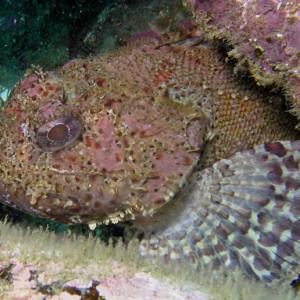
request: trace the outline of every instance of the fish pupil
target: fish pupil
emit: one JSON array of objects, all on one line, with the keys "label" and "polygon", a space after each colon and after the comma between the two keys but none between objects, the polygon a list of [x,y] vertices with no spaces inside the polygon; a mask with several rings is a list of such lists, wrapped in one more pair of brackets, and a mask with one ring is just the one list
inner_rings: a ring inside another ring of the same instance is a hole
[{"label": "fish pupil", "polygon": [[48,133],[48,138],[53,141],[59,142],[63,142],[66,138],[68,135],[68,129],[66,125],[62,124],[58,124],[50,129]]}]

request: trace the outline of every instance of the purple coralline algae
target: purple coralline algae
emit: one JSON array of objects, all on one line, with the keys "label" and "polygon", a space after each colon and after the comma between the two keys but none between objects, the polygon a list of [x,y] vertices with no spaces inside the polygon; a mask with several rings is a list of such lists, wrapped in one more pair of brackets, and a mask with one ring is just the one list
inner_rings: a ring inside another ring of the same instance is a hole
[{"label": "purple coralline algae", "polygon": [[299,66],[300,58],[300,0],[289,1],[269,0],[227,0],[223,1],[215,0],[208,1],[194,0],[190,0],[185,3],[189,3],[198,23],[205,29],[208,37],[222,39],[231,47],[230,56],[235,58],[238,62],[237,68],[241,70],[245,69],[250,70],[251,74],[255,79],[258,85],[266,86],[273,85],[283,89],[293,108],[295,113],[299,118],[300,114],[299,110],[300,104],[300,70]]}]

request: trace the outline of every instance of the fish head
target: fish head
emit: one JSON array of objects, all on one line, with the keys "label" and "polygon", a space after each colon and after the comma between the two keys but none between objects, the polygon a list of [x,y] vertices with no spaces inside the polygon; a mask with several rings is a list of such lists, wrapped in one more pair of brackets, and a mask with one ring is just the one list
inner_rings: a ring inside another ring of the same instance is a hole
[{"label": "fish head", "polygon": [[6,106],[1,113],[0,138],[0,202],[20,209],[40,217],[52,219],[65,224],[92,223],[105,223],[148,218],[169,201],[180,188],[195,166],[198,160],[205,134],[206,118],[194,107],[189,107],[171,100],[165,89],[148,96],[143,95],[131,97],[121,93],[114,95],[104,88],[98,88],[108,79],[104,76],[95,87],[79,76],[65,77],[62,71],[54,73],[41,71],[37,74],[26,75],[15,87]]}]

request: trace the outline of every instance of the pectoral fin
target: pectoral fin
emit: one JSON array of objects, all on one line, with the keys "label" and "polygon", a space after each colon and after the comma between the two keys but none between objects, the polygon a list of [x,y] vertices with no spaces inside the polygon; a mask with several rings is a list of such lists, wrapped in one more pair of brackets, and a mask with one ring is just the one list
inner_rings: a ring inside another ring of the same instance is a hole
[{"label": "pectoral fin", "polygon": [[210,168],[195,174],[186,188],[174,200],[173,206],[169,206],[168,217],[160,220],[165,229],[160,229],[148,240],[143,240],[140,249],[142,254],[154,257],[161,257],[166,261],[172,260],[176,261],[187,260],[198,266],[202,264],[215,267],[222,264],[228,270],[239,266],[246,275],[253,276],[268,284],[285,281],[292,281],[300,271],[300,175],[299,171],[300,157],[300,142],[281,141],[258,146],[250,150],[237,153],[229,158],[217,162]]}]

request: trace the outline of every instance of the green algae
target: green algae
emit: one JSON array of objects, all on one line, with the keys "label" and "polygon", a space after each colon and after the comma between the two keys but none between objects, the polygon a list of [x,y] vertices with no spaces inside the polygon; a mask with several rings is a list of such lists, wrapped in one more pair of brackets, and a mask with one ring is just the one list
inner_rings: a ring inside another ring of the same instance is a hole
[{"label": "green algae", "polygon": [[47,69],[52,69],[63,63],[69,59],[73,41],[82,29],[87,20],[93,20],[106,3],[106,1],[58,1],[55,0],[43,1],[34,0],[30,1],[22,0],[18,1],[4,0],[1,1],[0,24],[0,43],[1,47],[0,56],[0,86],[5,87],[11,87],[31,64],[39,65]]}]

